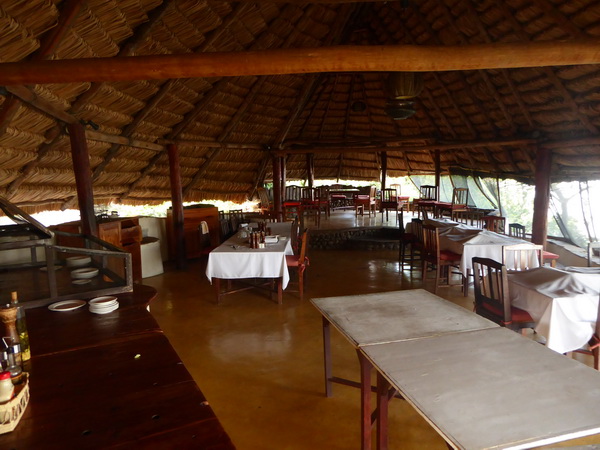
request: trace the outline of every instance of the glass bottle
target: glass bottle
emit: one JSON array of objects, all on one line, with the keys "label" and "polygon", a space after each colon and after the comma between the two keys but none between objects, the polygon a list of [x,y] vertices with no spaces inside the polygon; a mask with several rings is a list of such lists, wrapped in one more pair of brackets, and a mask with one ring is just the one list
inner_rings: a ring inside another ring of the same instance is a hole
[{"label": "glass bottle", "polygon": [[17,332],[19,336],[19,340],[21,347],[21,352],[23,361],[28,361],[30,358],[30,352],[29,339],[24,308],[18,304],[18,299],[17,292],[13,291],[11,294],[11,305],[17,308],[17,313],[16,324]]},{"label": "glass bottle", "polygon": [[2,339],[6,348],[7,356],[8,357],[6,371],[10,372],[11,380],[13,384],[20,384],[23,380],[22,361],[21,354],[20,345],[18,341],[11,337],[4,337]]}]

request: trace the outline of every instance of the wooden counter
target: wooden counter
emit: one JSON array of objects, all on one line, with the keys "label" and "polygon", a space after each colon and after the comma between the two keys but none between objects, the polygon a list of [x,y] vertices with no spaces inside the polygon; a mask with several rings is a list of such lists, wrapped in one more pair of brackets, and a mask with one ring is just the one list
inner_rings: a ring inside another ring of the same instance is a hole
[{"label": "wooden counter", "polygon": [[23,417],[14,432],[0,435],[0,448],[20,449],[73,448],[199,448],[230,449],[235,448],[202,393],[146,307],[156,295],[154,288],[136,284],[133,293],[119,294],[120,309],[106,315],[91,314],[85,307],[69,312],[51,312],[46,307],[27,310],[32,357],[29,363],[31,400]]}]

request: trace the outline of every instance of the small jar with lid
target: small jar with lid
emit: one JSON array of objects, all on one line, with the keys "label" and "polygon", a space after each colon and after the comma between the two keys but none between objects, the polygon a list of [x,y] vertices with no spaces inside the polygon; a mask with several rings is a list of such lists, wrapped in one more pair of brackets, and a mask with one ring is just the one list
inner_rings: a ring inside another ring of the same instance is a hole
[{"label": "small jar with lid", "polygon": [[12,399],[14,395],[14,386],[11,380],[11,373],[8,371],[0,372],[0,403],[4,403]]}]

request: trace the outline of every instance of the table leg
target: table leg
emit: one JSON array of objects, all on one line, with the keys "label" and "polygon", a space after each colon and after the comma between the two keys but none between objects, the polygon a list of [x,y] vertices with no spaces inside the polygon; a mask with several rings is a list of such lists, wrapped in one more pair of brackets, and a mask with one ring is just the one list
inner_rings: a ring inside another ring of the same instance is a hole
[{"label": "table leg", "polygon": [[361,383],[361,450],[371,450],[371,432],[372,428],[371,409],[371,373],[372,365],[368,359],[357,348],[357,352],[360,364],[361,378],[360,385]]},{"label": "table leg", "polygon": [[323,336],[323,342],[324,364],[325,385],[325,389],[326,397],[332,397],[332,384],[331,380],[332,374],[331,349],[330,342],[330,322],[324,317],[322,318]]},{"label": "table leg", "polygon": [[212,278],[212,283],[214,287],[216,296],[216,303],[218,304],[220,303],[221,291],[221,279],[219,278]]},{"label": "table leg", "polygon": [[277,280],[276,285],[277,283],[277,298],[278,304],[282,305],[282,294],[283,290],[282,283],[283,279],[282,277],[278,277]]},{"label": "table leg", "polygon": [[388,405],[390,398],[389,394],[390,388],[389,382],[378,371],[377,376],[377,450],[387,450],[388,446]]}]

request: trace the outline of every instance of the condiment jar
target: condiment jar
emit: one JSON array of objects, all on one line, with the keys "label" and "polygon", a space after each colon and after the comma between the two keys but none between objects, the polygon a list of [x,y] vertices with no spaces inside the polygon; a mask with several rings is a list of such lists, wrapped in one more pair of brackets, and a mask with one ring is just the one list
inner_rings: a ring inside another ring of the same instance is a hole
[{"label": "condiment jar", "polygon": [[6,369],[6,371],[10,372],[11,379],[13,384],[20,384],[23,378],[22,365],[22,361],[21,348],[17,339],[16,341],[6,336],[3,340],[6,347],[6,351],[8,356],[8,363]]},{"label": "condiment jar", "polygon": [[11,380],[11,373],[7,371],[2,371],[4,372],[0,372],[0,403],[4,403],[8,401],[13,398],[14,394],[14,386]]}]

